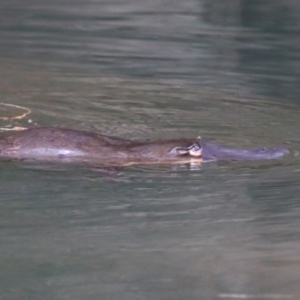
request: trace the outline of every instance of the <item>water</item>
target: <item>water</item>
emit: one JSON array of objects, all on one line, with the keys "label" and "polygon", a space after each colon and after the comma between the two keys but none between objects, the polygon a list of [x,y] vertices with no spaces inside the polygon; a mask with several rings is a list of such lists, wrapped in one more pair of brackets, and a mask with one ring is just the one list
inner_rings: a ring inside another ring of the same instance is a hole
[{"label": "water", "polygon": [[[135,1],[39,1],[24,2],[18,1],[0,1],[0,45],[1,101],[30,108],[33,112],[23,120],[1,121],[0,126],[58,126],[97,131],[107,134],[140,140],[201,136],[228,146],[251,147],[283,144],[291,148],[291,154],[282,160],[265,162],[232,162],[206,163],[199,167],[187,166],[139,166],[127,168],[120,173],[100,173],[86,167],[2,162],[0,178],[0,299],[252,299],[298,299],[300,295],[299,248],[299,193],[300,165],[298,67],[297,14],[298,4],[276,2],[247,4],[232,0],[225,5],[212,1],[175,1],[170,5],[157,1],[143,3]],[[1,106],[1,116],[17,114],[20,110]]]}]

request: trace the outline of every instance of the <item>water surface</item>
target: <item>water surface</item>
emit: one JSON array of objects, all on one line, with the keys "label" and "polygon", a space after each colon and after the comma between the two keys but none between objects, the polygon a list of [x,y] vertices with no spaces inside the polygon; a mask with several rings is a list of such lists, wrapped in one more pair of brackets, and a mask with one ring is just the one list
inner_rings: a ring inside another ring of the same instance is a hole
[{"label": "water surface", "polygon": [[[1,1],[0,51],[1,101],[31,108],[32,114],[20,121],[1,121],[1,128],[7,125],[30,126],[60,126],[94,131],[137,140],[201,136],[228,146],[252,147],[284,144],[292,153],[283,159],[266,162],[230,162],[208,163],[198,166],[137,166],[124,169],[121,173],[102,173],[83,166],[32,164],[1,162],[0,187],[0,299],[260,299],[298,299],[300,295],[299,225],[300,209],[299,200],[300,160],[298,154],[300,147],[298,127],[299,122],[297,54],[299,49],[293,38],[299,27],[294,16],[298,4],[283,4],[285,13],[279,14],[279,3],[246,5],[232,1],[228,6],[200,1],[174,2],[172,6],[153,3],[101,1],[44,1]],[[20,110],[0,106],[1,116],[13,115]],[[271,26],[273,18],[283,20],[277,27]]]}]

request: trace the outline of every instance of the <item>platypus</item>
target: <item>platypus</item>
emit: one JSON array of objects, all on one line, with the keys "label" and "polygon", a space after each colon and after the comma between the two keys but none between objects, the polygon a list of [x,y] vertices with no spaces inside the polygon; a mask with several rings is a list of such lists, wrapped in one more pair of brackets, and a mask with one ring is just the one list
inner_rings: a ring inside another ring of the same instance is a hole
[{"label": "platypus", "polygon": [[136,164],[168,164],[191,163],[200,163],[204,161],[223,160],[267,160],[280,158],[289,152],[288,148],[281,147],[249,149],[236,149],[223,147],[215,143],[207,142],[201,138],[176,139],[140,142],[134,141],[103,135],[98,133],[61,128],[45,128],[41,127],[28,129],[23,131],[0,135],[0,159],[17,160],[55,162],[69,162],[88,163],[92,165],[109,166],[124,166]]}]

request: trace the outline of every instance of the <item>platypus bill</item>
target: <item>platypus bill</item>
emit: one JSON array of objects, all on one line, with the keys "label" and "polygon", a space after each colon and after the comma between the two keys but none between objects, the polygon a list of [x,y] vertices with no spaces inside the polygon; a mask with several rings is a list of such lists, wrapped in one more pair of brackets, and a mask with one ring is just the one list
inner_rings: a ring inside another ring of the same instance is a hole
[{"label": "platypus bill", "polygon": [[207,142],[201,138],[189,139],[181,139],[163,140],[147,142],[138,142],[102,135],[97,133],[61,128],[44,128],[33,128],[18,132],[8,134],[4,133],[0,135],[0,159],[53,162],[69,162],[86,163],[99,166],[126,166],[136,164],[175,164],[200,163],[204,161],[221,160],[267,160],[280,158],[290,151],[286,148],[282,147],[251,149],[236,149],[223,147],[215,143]]}]

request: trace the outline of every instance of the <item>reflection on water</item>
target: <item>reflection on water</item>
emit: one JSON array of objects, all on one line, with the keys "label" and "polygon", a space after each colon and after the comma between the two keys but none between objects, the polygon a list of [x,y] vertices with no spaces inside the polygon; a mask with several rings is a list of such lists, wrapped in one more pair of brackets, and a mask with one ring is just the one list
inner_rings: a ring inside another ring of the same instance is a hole
[{"label": "reflection on water", "polygon": [[[1,285],[2,295],[10,295],[10,299],[18,299],[25,294],[27,298],[43,295],[46,299],[93,299],[99,295],[103,298],[131,299],[140,298],[151,299],[156,297],[181,299],[185,297],[196,299],[202,298],[215,299],[224,294],[280,294],[297,298],[299,294],[299,231],[299,211],[297,207],[299,187],[291,175],[284,178],[279,174],[288,167],[280,166],[271,166],[261,170],[259,165],[252,165],[250,169],[237,164],[233,165],[204,167],[203,171],[156,171],[146,172],[131,168],[122,174],[127,182],[110,180],[88,171],[51,171],[23,170],[19,165],[9,164],[3,167],[1,194],[1,274],[5,279]],[[17,185],[18,193],[13,192]]]},{"label": "reflection on water", "polygon": [[120,74],[141,77],[186,79],[204,85],[227,88],[241,93],[241,87],[246,90],[254,90],[262,94],[299,102],[299,69],[298,65],[299,57],[299,3],[292,1],[245,1],[228,0],[224,4],[214,0],[187,1],[173,0],[171,5],[166,5],[164,1],[152,1],[148,3],[135,0],[119,1],[115,0],[107,1],[103,0],[91,1],[58,0],[52,1],[41,0],[21,1],[2,0],[0,4],[1,17],[0,22],[0,55],[6,57],[23,58],[39,62],[68,62],[73,65],[84,66],[91,72],[106,74]]},{"label": "reflection on water", "polygon": [[[32,114],[26,119],[13,122],[17,126],[62,126],[95,131],[131,139],[156,139],[201,136],[228,146],[251,147],[285,144],[292,150],[290,155],[281,160],[264,162],[229,162],[207,163],[198,168],[187,166],[160,167],[154,166],[125,168],[120,174],[99,172],[84,167],[1,162],[0,185],[0,299],[251,299],[298,299],[300,295],[299,177],[299,107],[283,100],[299,100],[297,57],[299,51],[293,37],[297,29],[297,19],[293,18],[299,4],[257,1],[251,3],[232,1],[226,5],[213,1],[174,1],[171,6],[163,2],[71,1],[31,1],[27,3],[3,0],[1,4],[0,73],[5,74],[0,81],[1,101],[31,108]],[[5,107],[0,107],[1,116],[9,115]],[[260,92],[268,97],[259,97]],[[1,127],[8,124],[1,121]]]}]

